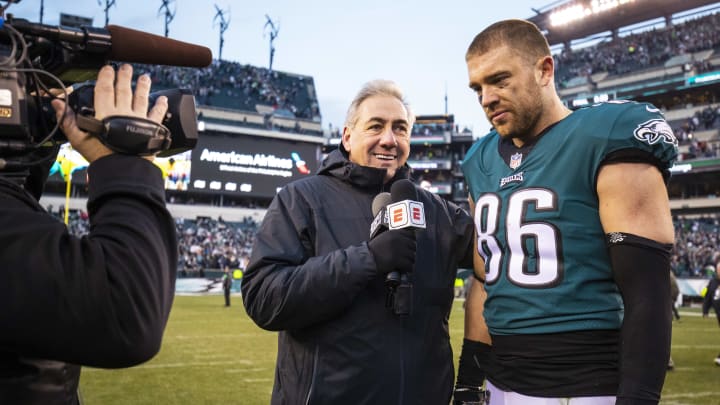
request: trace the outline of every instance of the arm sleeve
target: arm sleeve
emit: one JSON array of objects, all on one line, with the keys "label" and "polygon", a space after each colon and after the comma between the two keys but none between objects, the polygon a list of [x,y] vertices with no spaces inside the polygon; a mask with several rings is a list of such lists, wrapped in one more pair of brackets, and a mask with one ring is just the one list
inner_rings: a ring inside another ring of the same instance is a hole
[{"label": "arm sleeve", "polygon": [[654,241],[633,235],[617,233],[610,233],[608,239],[613,275],[623,297],[624,316],[620,337],[620,383],[617,395],[617,405],[644,404],[658,404],[670,355],[671,331],[671,312],[667,309],[671,306],[669,273],[671,245],[662,245]]},{"label": "arm sleeve", "polygon": [[0,198],[4,212],[0,224],[0,242],[3,246],[2,255],[4,281],[0,285],[0,300],[3,310],[0,314],[0,347],[26,355],[97,367],[126,367],[146,361],[157,353],[173,300],[177,260],[177,240],[174,221],[165,206],[163,184],[160,172],[152,163],[139,157],[114,154],[97,160],[88,168],[89,184],[88,210],[91,226],[89,234],[81,238],[70,235],[64,225],[39,207],[35,201],[7,188],[0,190]]},{"label": "arm sleeve", "polygon": [[369,280],[377,276],[376,265],[366,242],[356,245],[338,249],[324,255],[315,255],[315,232],[330,232],[330,230],[314,230],[311,225],[312,210],[300,197],[291,195],[286,186],[275,198],[268,209],[256,236],[250,260],[241,285],[243,302],[248,314],[260,328],[274,331],[299,329],[331,319],[346,311],[359,292],[365,289]]},{"label": "arm sleeve", "polygon": [[447,209],[452,217],[457,240],[455,244],[455,255],[458,259],[458,268],[473,268],[473,250],[474,226],[473,219],[470,214],[459,206],[451,202],[447,202]]}]

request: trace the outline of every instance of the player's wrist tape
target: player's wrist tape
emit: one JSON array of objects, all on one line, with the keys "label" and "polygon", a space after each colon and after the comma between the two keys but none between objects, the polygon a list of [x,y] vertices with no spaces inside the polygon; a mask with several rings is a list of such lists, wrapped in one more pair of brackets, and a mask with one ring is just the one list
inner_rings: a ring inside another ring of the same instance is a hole
[{"label": "player's wrist tape", "polygon": [[76,121],[79,128],[95,136],[106,146],[115,152],[132,155],[151,155],[168,149],[171,143],[170,130],[163,125],[145,118],[130,116],[115,115],[106,117],[101,121],[90,115],[81,113],[76,115]]}]

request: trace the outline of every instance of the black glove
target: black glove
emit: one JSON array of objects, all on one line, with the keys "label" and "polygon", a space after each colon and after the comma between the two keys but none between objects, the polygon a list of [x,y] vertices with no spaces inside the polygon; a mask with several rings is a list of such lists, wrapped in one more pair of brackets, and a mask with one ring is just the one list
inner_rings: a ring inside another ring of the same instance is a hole
[{"label": "black glove", "polygon": [[461,354],[459,361],[458,372],[455,389],[453,395],[455,404],[474,404],[485,403],[487,394],[482,388],[485,378],[485,369],[490,360],[490,345],[481,342],[464,339]]},{"label": "black glove", "polygon": [[374,258],[379,272],[385,274],[393,271],[406,272],[412,271],[414,266],[417,246],[416,240],[415,231],[411,229],[402,229],[385,231],[368,242],[368,247]]}]

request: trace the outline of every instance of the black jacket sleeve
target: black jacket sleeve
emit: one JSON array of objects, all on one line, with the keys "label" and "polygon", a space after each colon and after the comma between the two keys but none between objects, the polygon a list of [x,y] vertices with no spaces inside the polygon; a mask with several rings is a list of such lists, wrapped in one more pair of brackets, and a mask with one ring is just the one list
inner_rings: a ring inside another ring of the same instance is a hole
[{"label": "black jacket sleeve", "polygon": [[22,190],[5,182],[0,183],[0,206],[4,207],[0,221],[0,238],[3,281],[0,286],[0,350],[19,353],[24,356],[50,359],[97,367],[126,367],[146,361],[157,353],[173,300],[177,261],[177,240],[174,221],[165,206],[163,184],[160,170],[147,160],[137,157],[114,154],[93,162],[88,169],[89,185],[88,209],[91,227],[89,235],[79,238],[69,234],[64,224],[50,215]]},{"label": "black jacket sleeve", "polygon": [[333,250],[326,254],[315,254],[315,232],[333,232],[329,229],[315,230],[312,225],[312,210],[300,197],[291,195],[284,188],[275,198],[268,209],[256,236],[251,255],[241,286],[243,302],[249,316],[262,328],[275,331],[299,329],[331,319],[345,312],[359,293],[367,287],[368,281],[378,276],[375,263],[366,242]]},{"label": "black jacket sleeve", "polygon": [[455,247],[457,250],[454,256],[458,258],[458,268],[464,268],[473,269],[473,262],[474,254],[473,250],[474,244],[474,224],[472,216],[462,208],[452,202],[447,202],[447,209],[451,216],[458,242]]}]

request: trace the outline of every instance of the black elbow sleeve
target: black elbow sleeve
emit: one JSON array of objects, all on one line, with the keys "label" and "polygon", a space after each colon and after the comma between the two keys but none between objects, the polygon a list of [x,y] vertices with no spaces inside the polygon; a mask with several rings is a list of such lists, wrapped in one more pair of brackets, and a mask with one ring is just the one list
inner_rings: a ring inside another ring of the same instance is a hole
[{"label": "black elbow sleeve", "polygon": [[658,404],[670,356],[671,328],[670,265],[670,252],[673,245],[666,245],[634,235],[621,233],[609,233],[607,238],[614,279],[623,297],[624,309],[624,318],[621,331],[620,358],[620,382],[617,394],[617,404]]}]

